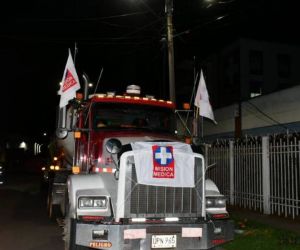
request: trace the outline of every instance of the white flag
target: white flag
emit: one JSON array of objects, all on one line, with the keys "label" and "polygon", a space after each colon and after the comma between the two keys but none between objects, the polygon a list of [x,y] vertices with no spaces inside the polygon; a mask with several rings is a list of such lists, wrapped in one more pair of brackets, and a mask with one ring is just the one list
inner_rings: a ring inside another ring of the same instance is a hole
[{"label": "white flag", "polygon": [[209,100],[209,96],[207,90],[206,85],[203,74],[202,70],[201,69],[201,73],[197,91],[195,98],[194,105],[199,108],[199,115],[210,119],[216,124],[218,123],[215,120],[211,105]]},{"label": "white flag", "polygon": [[79,88],[80,90],[80,85],[77,73],[74,64],[71,53],[69,48],[69,54],[66,66],[64,72],[62,80],[62,83],[59,91],[58,94],[61,95],[60,102],[59,106],[62,107],[66,106],[68,103],[68,101],[76,97],[76,92]]}]

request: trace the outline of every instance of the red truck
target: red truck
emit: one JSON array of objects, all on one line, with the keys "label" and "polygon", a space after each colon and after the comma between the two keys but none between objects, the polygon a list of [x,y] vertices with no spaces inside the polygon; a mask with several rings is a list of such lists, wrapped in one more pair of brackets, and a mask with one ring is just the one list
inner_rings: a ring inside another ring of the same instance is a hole
[{"label": "red truck", "polygon": [[176,136],[175,104],[169,101],[156,99],[152,96],[141,96],[139,87],[134,85],[127,88],[127,93],[119,95],[112,93],[88,95],[84,93],[85,98],[71,101],[66,108],[61,110],[58,123],[56,144],[61,153],[60,169],[65,171],[56,171],[49,197],[51,206],[59,206],[64,218],[64,229],[65,249],[110,249],[115,250],[128,249],[209,249],[233,239],[233,224],[226,209],[226,200],[212,181],[205,178],[206,167],[203,155],[197,152],[193,146],[185,143]]}]

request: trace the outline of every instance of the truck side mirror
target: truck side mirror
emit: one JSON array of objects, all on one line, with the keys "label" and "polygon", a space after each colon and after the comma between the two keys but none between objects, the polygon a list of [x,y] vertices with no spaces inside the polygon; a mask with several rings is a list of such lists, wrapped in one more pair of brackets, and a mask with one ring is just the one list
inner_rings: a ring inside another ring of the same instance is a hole
[{"label": "truck side mirror", "polygon": [[61,107],[63,108],[58,107],[57,114],[56,129],[55,133],[57,138],[59,139],[63,139],[67,137],[68,133],[69,130],[70,132],[73,128],[73,127],[76,122],[75,110],[72,106],[68,109],[68,111],[66,107]]},{"label": "truck side mirror", "polygon": [[112,138],[107,141],[105,146],[107,151],[111,154],[117,154],[121,151],[122,147],[122,146],[121,142],[117,139]]},{"label": "truck side mirror", "polygon": [[68,134],[68,130],[65,128],[57,128],[56,131],[56,135],[58,139],[62,139],[66,138]]}]

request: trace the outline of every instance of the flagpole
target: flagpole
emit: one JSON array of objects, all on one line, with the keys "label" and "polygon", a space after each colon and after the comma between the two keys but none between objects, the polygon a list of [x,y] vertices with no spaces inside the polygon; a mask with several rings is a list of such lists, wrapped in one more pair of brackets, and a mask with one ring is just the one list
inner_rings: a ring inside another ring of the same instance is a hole
[{"label": "flagpole", "polygon": [[202,115],[201,117],[201,125],[202,123],[201,130],[201,134],[202,136],[201,135],[203,141],[204,131],[204,120]]},{"label": "flagpole", "polygon": [[198,137],[199,131],[199,121],[198,123],[199,119],[199,111],[200,111],[199,107],[196,107],[194,110],[194,114],[193,129],[193,137]]},{"label": "flagpole", "polygon": [[74,53],[74,57],[73,62],[74,60],[74,64],[75,66],[76,56],[78,51],[77,44],[75,41]]},{"label": "flagpole", "polygon": [[[192,104],[192,100],[194,99],[196,86],[197,83],[198,73],[194,76],[194,83],[192,93],[189,104],[191,108]],[[186,124],[188,121],[189,117],[189,113],[188,111],[186,119]],[[194,111],[194,118],[195,116],[195,109]]]}]

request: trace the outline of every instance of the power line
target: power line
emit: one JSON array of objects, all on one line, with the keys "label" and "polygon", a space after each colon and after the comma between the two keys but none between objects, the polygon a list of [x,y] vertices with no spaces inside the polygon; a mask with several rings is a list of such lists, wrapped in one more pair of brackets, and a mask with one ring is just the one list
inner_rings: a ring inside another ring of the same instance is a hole
[{"label": "power line", "polygon": [[149,13],[149,11],[139,11],[141,12],[126,13],[118,15],[114,15],[103,17],[83,18],[19,18],[14,20],[17,22],[23,23],[26,22],[47,22],[51,23],[58,22],[62,23],[69,22],[92,22],[110,19],[114,19],[126,17],[129,17],[137,15],[143,15]]},{"label": "power line", "polygon": [[283,127],[284,129],[289,130],[289,128],[283,124],[273,118],[267,114],[255,105],[249,101],[245,101],[248,103],[253,107],[260,113],[272,121],[279,126]]}]

